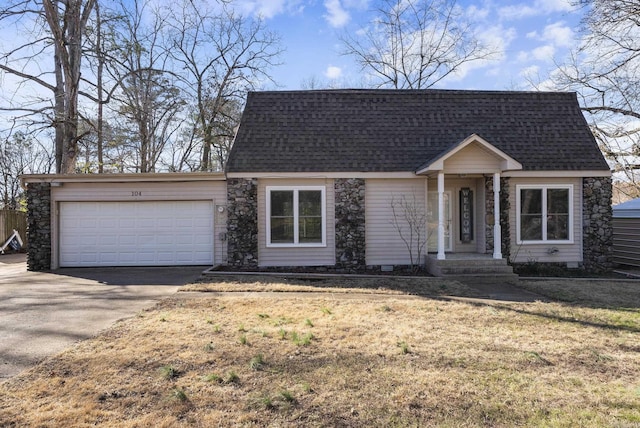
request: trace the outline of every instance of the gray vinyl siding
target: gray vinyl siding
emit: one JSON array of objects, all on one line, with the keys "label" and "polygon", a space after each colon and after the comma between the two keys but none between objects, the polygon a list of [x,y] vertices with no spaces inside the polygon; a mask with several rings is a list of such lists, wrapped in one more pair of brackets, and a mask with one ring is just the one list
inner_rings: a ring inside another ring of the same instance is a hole
[{"label": "gray vinyl siding", "polygon": [[[289,266],[331,266],[335,264],[335,196],[333,179],[259,179],[258,184],[258,254],[259,266],[264,267]],[[266,186],[325,186],[326,208],[326,246],[322,247],[267,247],[266,242],[267,216],[266,209]]]},{"label": "gray vinyl siding", "polygon": [[613,262],[620,264],[640,267],[640,218],[631,218],[613,217]]},{"label": "gray vinyl siding", "polygon": [[[227,203],[226,182],[221,181],[183,182],[134,182],[112,183],[72,183],[68,182],[58,187],[52,187],[52,250],[53,266],[58,267],[58,257],[57,250],[58,246],[59,222],[58,214],[60,202],[68,201],[81,202],[99,201],[103,202],[116,201],[120,202],[139,201],[212,201],[214,210],[214,264],[225,264],[227,259],[226,224],[226,207]],[[218,207],[222,207],[219,212]]]},{"label": "gray vinyl siding", "polygon": [[366,184],[365,202],[366,206],[365,214],[366,232],[366,265],[405,265],[410,264],[410,259],[408,249],[393,224],[393,214],[391,203],[393,198],[408,197],[410,201],[414,196],[417,203],[425,207],[425,178],[417,179],[367,179]]},{"label": "gray vinyl siding", "polygon": [[[583,238],[582,227],[582,178],[511,178],[509,183],[510,207],[509,216],[511,228],[510,234],[511,242],[511,249],[510,254],[512,261],[516,263],[539,262],[556,262],[560,263],[571,262],[582,262],[583,258],[582,245]],[[573,209],[572,213],[573,243],[561,243],[517,244],[517,207],[516,198],[518,185],[573,185]],[[550,254],[550,248],[557,248],[557,252]]]}]

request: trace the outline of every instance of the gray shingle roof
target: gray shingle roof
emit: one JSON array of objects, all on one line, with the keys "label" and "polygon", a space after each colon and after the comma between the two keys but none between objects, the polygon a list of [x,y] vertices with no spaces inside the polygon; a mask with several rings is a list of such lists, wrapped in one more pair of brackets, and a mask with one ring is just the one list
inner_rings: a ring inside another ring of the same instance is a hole
[{"label": "gray shingle roof", "polygon": [[227,166],[227,172],[378,172],[413,171],[475,133],[522,164],[524,170],[609,170],[580,110],[575,93],[438,90],[322,90],[318,91],[278,91],[249,93],[244,113]]}]

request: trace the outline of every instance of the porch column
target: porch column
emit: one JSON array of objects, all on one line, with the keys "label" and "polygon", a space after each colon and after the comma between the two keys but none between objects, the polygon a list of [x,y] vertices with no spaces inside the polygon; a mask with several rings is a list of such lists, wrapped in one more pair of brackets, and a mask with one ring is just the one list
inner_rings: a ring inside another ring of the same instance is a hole
[{"label": "porch column", "polygon": [[493,243],[494,247],[493,256],[494,259],[502,259],[501,247],[502,241],[501,237],[500,214],[500,173],[494,173],[493,176],[494,209],[494,224]]},{"label": "porch column", "polygon": [[445,260],[445,242],[444,237],[445,233],[444,220],[444,172],[439,172],[437,177],[438,195],[438,235],[437,248],[438,246],[437,259],[440,260]]}]

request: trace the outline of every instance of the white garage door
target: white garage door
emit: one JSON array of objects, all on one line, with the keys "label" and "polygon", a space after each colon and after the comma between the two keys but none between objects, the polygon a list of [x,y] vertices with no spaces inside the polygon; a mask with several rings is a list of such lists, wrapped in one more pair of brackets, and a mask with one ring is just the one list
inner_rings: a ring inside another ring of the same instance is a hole
[{"label": "white garage door", "polygon": [[210,201],[155,201],[153,202],[61,202],[59,214],[60,224],[60,267],[105,266],[201,265],[211,265],[213,261],[213,207]]}]

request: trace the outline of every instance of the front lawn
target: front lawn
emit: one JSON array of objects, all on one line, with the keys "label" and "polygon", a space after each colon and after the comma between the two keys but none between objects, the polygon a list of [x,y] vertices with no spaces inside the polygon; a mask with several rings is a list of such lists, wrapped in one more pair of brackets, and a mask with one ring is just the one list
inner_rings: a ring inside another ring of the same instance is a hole
[{"label": "front lawn", "polygon": [[[180,293],[49,360],[0,385],[0,426],[205,426],[450,426],[640,426],[640,295],[628,288],[630,283],[557,281],[565,302],[508,303],[452,300],[442,294],[469,295],[461,284],[429,282],[429,293],[415,293],[415,284],[386,282],[378,288],[374,280],[363,281],[334,279],[333,283],[259,278],[250,282],[200,284],[192,287],[238,292],[215,294]],[[600,288],[585,298],[585,287]],[[308,293],[286,293],[289,287]],[[359,292],[344,293],[346,287]],[[540,282],[537,291],[546,292]]]}]

